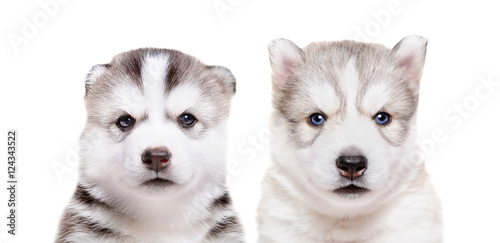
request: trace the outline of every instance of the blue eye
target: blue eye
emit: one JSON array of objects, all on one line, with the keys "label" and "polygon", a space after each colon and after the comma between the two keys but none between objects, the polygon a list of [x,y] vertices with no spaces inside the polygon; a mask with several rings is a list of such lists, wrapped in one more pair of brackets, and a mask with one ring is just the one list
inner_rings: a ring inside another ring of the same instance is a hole
[{"label": "blue eye", "polygon": [[324,123],[326,119],[325,118],[322,114],[318,113],[313,113],[309,118],[310,123],[315,126],[319,126],[323,124]]},{"label": "blue eye", "polygon": [[179,116],[179,122],[182,126],[187,127],[192,127],[196,122],[197,121],[195,117],[192,115],[188,113],[185,113]]},{"label": "blue eye", "polygon": [[388,113],[384,112],[380,112],[376,114],[374,118],[377,124],[384,125],[388,123],[390,121],[391,117]]},{"label": "blue eye", "polygon": [[135,123],[135,119],[129,115],[126,115],[119,117],[116,123],[116,124],[121,130],[125,131],[129,130],[133,127]]}]

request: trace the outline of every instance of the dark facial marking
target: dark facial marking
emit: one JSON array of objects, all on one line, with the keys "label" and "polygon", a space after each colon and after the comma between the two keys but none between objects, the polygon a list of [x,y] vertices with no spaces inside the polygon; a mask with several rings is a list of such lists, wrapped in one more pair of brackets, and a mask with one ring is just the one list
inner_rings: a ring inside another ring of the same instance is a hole
[{"label": "dark facial marking", "polygon": [[189,71],[193,63],[190,61],[191,57],[179,52],[174,50],[170,50],[168,56],[169,54],[169,63],[165,83],[166,81],[167,92],[171,90],[181,83],[186,74],[183,72]]},{"label": "dark facial marking", "polygon": [[135,81],[138,86],[142,88],[142,81],[141,74],[143,59],[144,56],[142,52],[136,51],[132,51],[124,54],[124,56],[120,59],[121,61],[115,65],[112,66],[115,67],[119,69],[126,75],[131,77]]}]

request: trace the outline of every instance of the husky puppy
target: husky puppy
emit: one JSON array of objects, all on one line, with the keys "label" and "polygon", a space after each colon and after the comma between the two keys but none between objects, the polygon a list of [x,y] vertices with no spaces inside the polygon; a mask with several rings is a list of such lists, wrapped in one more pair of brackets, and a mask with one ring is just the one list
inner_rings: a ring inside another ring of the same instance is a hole
[{"label": "husky puppy", "polygon": [[271,144],[272,162],[263,180],[263,195],[258,209],[259,242],[292,243],[327,243],[433,243],[442,241],[442,225],[440,215],[440,202],[433,188],[423,163],[419,159],[416,138],[415,125],[419,91],[419,84],[424,64],[427,40],[418,36],[410,36],[403,39],[392,49],[376,44],[367,44],[350,41],[313,43],[301,49],[289,40],[277,39],[269,44],[270,59],[272,71],[274,113],[270,125],[273,136]]},{"label": "husky puppy", "polygon": [[226,186],[225,152],[226,126],[231,100],[235,92],[235,79],[228,69],[218,66],[207,66],[193,57],[175,50],[159,49],[139,49],[116,55],[109,64],[94,66],[88,75],[85,84],[85,103],[87,111],[87,122],[80,139],[80,177],[75,193],[61,220],[56,242],[145,242],[156,243],[165,242],[184,243],[227,242],[244,242],[242,229],[236,214],[233,210]]}]

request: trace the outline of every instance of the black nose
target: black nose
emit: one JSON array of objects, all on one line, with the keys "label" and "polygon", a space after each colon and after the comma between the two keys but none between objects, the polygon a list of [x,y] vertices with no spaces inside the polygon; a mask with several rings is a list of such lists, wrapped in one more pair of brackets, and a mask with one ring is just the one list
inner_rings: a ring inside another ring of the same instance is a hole
[{"label": "black nose", "polygon": [[353,180],[362,176],[367,167],[367,161],[366,157],[362,156],[339,156],[336,161],[336,164],[342,176],[348,179]]},{"label": "black nose", "polygon": [[167,166],[171,158],[171,154],[169,150],[168,149],[163,147],[158,147],[160,148],[154,148],[145,150],[142,155],[142,159],[143,163],[147,165],[148,169],[158,172],[164,170]]}]

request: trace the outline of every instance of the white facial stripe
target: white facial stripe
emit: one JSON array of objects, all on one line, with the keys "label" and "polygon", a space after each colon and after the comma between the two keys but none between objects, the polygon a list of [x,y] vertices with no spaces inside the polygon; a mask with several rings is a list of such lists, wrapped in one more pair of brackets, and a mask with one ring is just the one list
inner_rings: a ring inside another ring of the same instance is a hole
[{"label": "white facial stripe", "polygon": [[346,64],[340,83],[346,96],[346,116],[341,127],[339,131],[339,136],[341,136],[344,143],[345,141],[344,147],[350,146],[354,144],[361,144],[359,141],[366,137],[368,130],[364,129],[366,126],[365,120],[362,118],[358,112],[356,101],[358,94],[359,81],[359,77],[356,66],[356,60],[353,55]]},{"label": "white facial stripe", "polygon": [[350,58],[345,67],[343,75],[341,79],[341,86],[343,87],[343,91],[346,95],[347,115],[351,117],[355,116],[357,112],[356,105],[356,99],[358,91],[359,76],[356,67],[356,60],[354,56]]},{"label": "white facial stripe", "polygon": [[198,100],[201,96],[202,92],[199,87],[194,86],[186,83],[187,84],[180,84],[168,93],[167,97],[166,102],[168,109],[168,113],[176,116],[181,114],[185,111],[189,109],[194,107]]},{"label": "white facial stripe", "polygon": [[165,83],[166,71],[169,63],[167,55],[157,55],[153,56],[149,55],[144,58],[142,67],[141,74],[145,96],[146,101],[148,109],[148,117],[151,119],[157,119],[164,116],[164,110],[162,104],[164,104],[165,96],[165,89],[166,91]]},{"label": "white facial stripe", "polygon": [[341,102],[338,96],[333,97],[336,93],[335,88],[331,85],[327,84],[323,82],[323,83],[316,85],[312,85],[307,87],[307,92],[309,96],[311,101],[323,112],[327,115],[336,113],[340,107]]},{"label": "white facial stripe", "polygon": [[374,115],[376,113],[382,109],[385,104],[389,101],[389,95],[388,93],[389,89],[385,83],[375,83],[377,84],[370,85],[367,90],[363,98],[362,103],[362,109],[367,112]]}]

